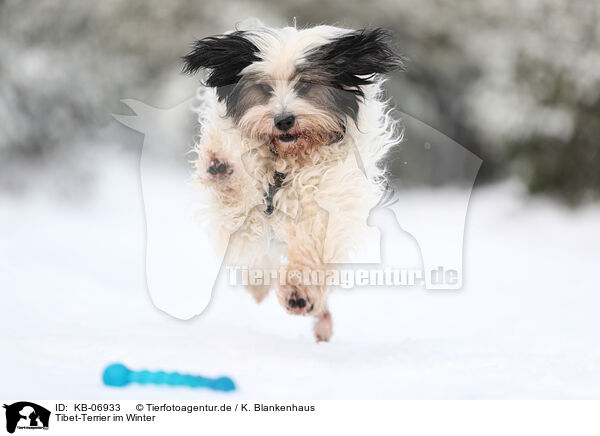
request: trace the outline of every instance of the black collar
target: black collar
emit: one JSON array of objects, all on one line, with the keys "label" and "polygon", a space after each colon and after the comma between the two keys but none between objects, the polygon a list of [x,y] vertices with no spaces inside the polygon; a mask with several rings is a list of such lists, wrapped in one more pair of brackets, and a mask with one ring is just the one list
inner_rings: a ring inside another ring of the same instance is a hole
[{"label": "black collar", "polygon": [[264,193],[264,199],[266,207],[264,212],[268,217],[272,214],[274,210],[273,199],[275,195],[281,187],[285,178],[287,174],[282,173],[275,170],[273,180],[274,178],[274,183],[269,185],[268,192]]}]

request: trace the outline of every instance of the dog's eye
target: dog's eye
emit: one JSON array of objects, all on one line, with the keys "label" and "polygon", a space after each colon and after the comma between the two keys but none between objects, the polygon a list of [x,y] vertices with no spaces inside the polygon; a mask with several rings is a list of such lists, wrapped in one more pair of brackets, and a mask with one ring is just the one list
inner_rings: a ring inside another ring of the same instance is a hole
[{"label": "dog's eye", "polygon": [[260,91],[266,95],[271,95],[273,91],[273,89],[270,85],[264,84],[257,84],[256,86]]},{"label": "dog's eye", "polygon": [[307,94],[310,89],[312,88],[313,84],[308,82],[299,82],[296,86],[296,90],[299,95],[303,95]]}]

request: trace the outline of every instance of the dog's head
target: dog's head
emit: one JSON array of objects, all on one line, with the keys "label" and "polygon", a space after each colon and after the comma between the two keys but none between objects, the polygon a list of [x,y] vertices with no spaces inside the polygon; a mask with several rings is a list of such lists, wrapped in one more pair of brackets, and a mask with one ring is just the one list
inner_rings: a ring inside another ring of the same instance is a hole
[{"label": "dog's head", "polygon": [[216,88],[218,99],[226,104],[226,113],[236,124],[244,136],[266,142],[278,154],[294,156],[317,147],[333,143],[343,138],[348,122],[356,122],[364,95],[364,87],[373,83],[377,75],[403,68],[403,58],[393,53],[388,44],[389,34],[381,29],[347,30],[326,26],[299,30],[289,27],[281,29],[260,28],[249,31],[239,31],[205,38],[195,42],[192,50],[184,59],[184,72],[192,73],[205,68],[208,72],[205,85]]}]

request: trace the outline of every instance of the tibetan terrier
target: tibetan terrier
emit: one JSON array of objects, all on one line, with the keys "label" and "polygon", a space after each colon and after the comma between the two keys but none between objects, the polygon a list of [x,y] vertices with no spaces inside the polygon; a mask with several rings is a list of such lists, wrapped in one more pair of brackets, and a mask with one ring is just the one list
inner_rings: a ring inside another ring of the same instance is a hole
[{"label": "tibetan terrier", "polygon": [[327,305],[328,283],[323,278],[335,265],[346,261],[361,241],[369,212],[382,194],[385,183],[385,169],[380,160],[398,140],[386,102],[382,97],[383,74],[403,69],[403,58],[390,50],[388,33],[380,28],[351,30],[328,26],[299,29],[288,27],[278,29],[258,25],[195,41],[190,53],[184,57],[184,73],[204,72],[203,85],[198,92],[199,105],[196,109],[202,131],[196,144],[195,176],[208,195],[206,209],[217,247],[225,252],[227,265],[243,266],[253,271],[278,271],[278,279],[268,281],[265,273],[246,286],[259,303],[273,286],[281,305],[291,314],[315,316],[314,330],[317,341],[328,341],[332,333],[332,321]]}]

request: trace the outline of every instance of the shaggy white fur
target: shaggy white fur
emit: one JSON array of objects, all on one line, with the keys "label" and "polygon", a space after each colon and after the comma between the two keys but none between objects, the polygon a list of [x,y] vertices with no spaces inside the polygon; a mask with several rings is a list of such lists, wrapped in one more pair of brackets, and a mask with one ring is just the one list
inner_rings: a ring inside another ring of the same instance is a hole
[{"label": "shaggy white fur", "polygon": [[[315,49],[353,31],[327,26],[320,26],[301,30],[291,27],[275,29],[258,25],[243,35],[258,48],[257,58],[240,73],[266,84],[270,93],[266,98],[257,96],[242,114],[232,117],[225,99],[220,99],[216,88],[201,87],[197,94],[199,105],[195,108],[202,130],[195,145],[195,178],[208,195],[202,211],[214,232],[215,246],[226,251],[226,264],[263,270],[284,268],[285,277],[276,285],[278,300],[289,313],[316,316],[315,333],[317,340],[330,340],[332,325],[326,302],[328,287],[323,283],[300,283],[289,280],[290,275],[296,277],[295,271],[323,271],[348,260],[348,255],[361,239],[369,212],[381,196],[385,183],[384,154],[400,140],[381,91],[382,77],[372,75],[370,83],[359,86],[365,97],[357,98],[358,112],[355,120],[333,113],[317,103],[328,93],[318,89],[307,91],[308,97],[298,91],[299,78],[294,75]],[[295,114],[294,139],[285,141],[274,126],[273,117],[282,112]],[[273,197],[273,214],[265,214],[265,196],[276,183],[276,171],[286,176]],[[258,302],[269,292],[270,284],[247,286]],[[340,121],[345,132],[332,140],[332,134],[340,130]],[[258,92],[250,88],[247,93]]]}]

